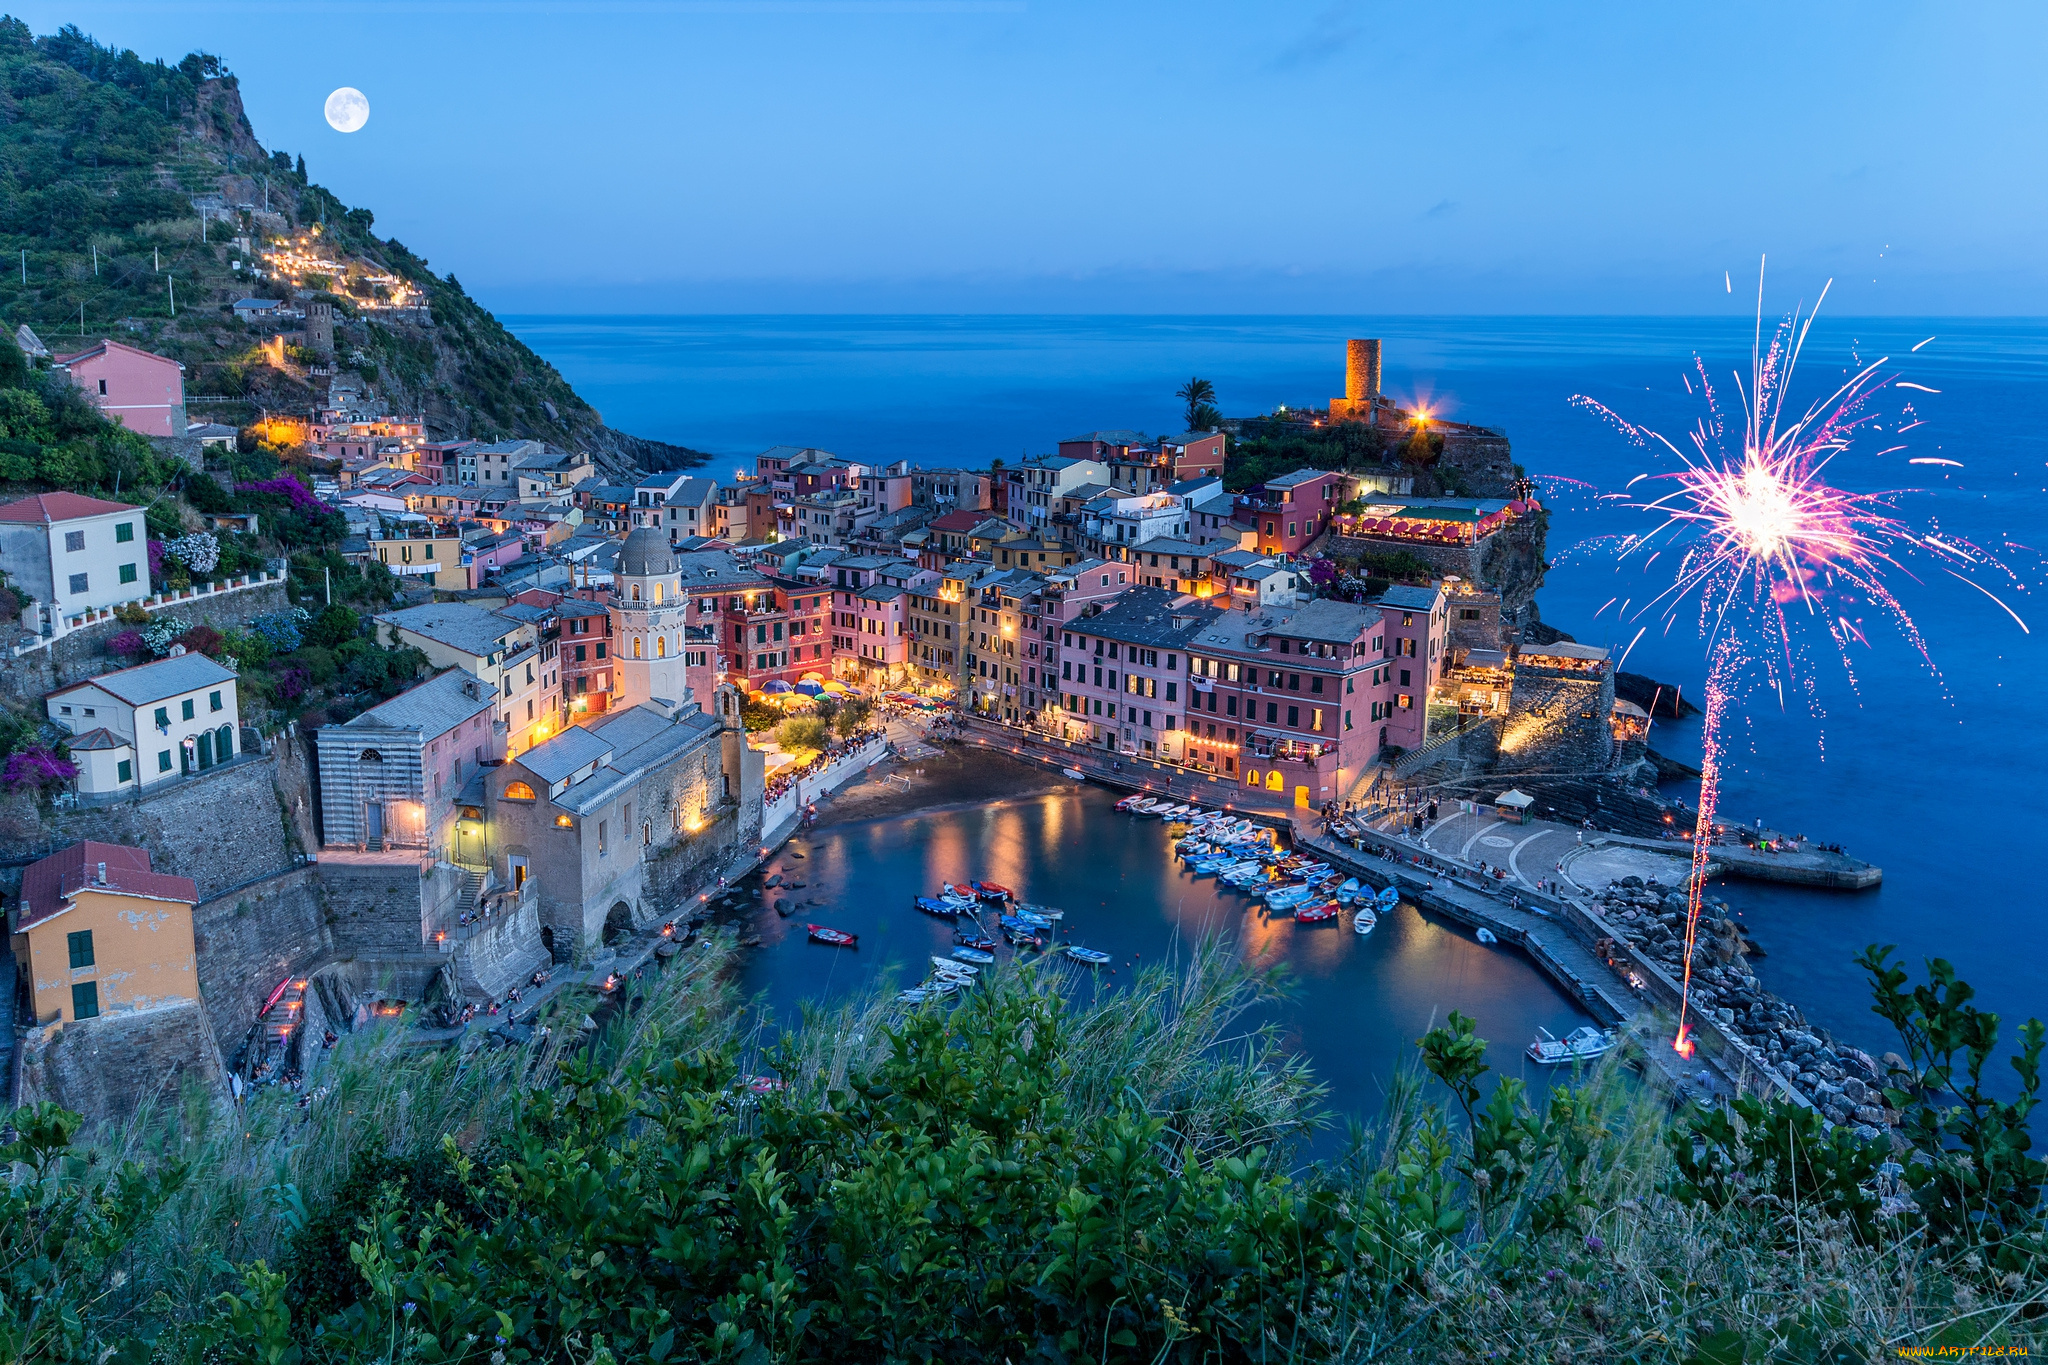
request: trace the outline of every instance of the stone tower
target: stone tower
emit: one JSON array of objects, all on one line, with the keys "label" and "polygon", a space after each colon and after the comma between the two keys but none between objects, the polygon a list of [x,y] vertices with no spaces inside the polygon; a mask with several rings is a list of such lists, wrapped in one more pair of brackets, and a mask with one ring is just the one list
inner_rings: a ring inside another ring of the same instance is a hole
[{"label": "stone tower", "polygon": [[308,301],[306,307],[306,332],[308,348],[320,356],[331,357],[334,351],[333,332],[333,308],[330,302],[314,299]]},{"label": "stone tower", "polygon": [[1382,377],[1382,342],[1377,339],[1350,339],[1346,345],[1346,392],[1343,398],[1330,400],[1330,413],[1333,420],[1375,420],[1375,408],[1381,391]]},{"label": "stone tower", "polygon": [[676,557],[664,531],[657,527],[639,527],[628,535],[618,557],[611,608],[614,660],[613,707],[652,703],[674,714],[693,714],[701,705],[686,684],[684,646],[687,599],[681,592]]}]

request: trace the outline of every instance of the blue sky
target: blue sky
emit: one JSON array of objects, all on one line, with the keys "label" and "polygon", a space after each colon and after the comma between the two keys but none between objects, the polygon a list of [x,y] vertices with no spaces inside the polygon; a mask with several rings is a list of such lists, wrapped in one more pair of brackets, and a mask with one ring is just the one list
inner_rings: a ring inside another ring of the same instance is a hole
[{"label": "blue sky", "polygon": [[[305,157],[313,175],[501,311],[875,311],[1641,313],[1746,312],[1760,253],[1778,281],[1835,278],[1832,311],[1877,314],[2048,313],[2048,270],[2042,260],[2048,108],[2037,91],[2048,9],[2016,4],[1431,5],[1270,0],[1252,4],[925,0],[600,0],[584,5],[505,0],[124,0],[14,4],[41,33],[68,21],[148,57],[214,50],[238,73],[259,139]],[[342,83],[367,92],[373,117],[353,136],[326,128],[321,101]]]}]

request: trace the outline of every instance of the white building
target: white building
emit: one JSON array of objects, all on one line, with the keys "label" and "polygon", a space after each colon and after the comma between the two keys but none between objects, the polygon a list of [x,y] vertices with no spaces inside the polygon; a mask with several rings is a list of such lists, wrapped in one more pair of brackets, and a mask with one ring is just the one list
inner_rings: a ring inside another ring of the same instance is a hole
[{"label": "white building", "polygon": [[1082,532],[1084,546],[1109,548],[1123,546],[1134,546],[1159,537],[1187,538],[1189,534],[1188,513],[1183,499],[1171,493],[1156,492],[1142,495],[1104,494],[1091,500],[1082,507]]},{"label": "white building", "polygon": [[142,508],[66,492],[33,495],[0,507],[0,565],[16,588],[35,602],[46,619],[32,623],[62,633],[62,619],[90,610],[109,608],[151,596],[146,530]]},{"label": "white building", "polygon": [[89,795],[153,785],[231,762],[238,748],[239,721],[235,674],[202,653],[181,653],[161,660],[109,673],[49,694],[45,699],[48,717],[74,735],[71,746],[79,767],[78,790]]},{"label": "white building", "polygon": [[686,683],[685,632],[689,602],[681,583],[681,567],[665,530],[648,525],[629,533],[618,556],[612,608],[614,683],[611,710],[652,702],[670,710],[694,700]]}]

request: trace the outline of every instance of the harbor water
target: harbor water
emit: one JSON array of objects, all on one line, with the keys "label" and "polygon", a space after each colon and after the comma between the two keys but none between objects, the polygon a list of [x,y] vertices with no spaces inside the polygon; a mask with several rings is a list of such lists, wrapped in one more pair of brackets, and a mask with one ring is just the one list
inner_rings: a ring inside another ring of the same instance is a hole
[{"label": "harbor water", "polygon": [[[1715,318],[1031,317],[822,317],[512,318],[507,321],[621,428],[715,452],[706,472],[727,477],[769,444],[813,445],[851,456],[938,464],[1011,460],[1092,428],[1178,429],[1173,389],[1193,373],[1212,379],[1226,414],[1324,402],[1341,388],[1345,337],[1385,338],[1388,391],[1456,418],[1505,428],[1554,509],[1543,619],[1697,698],[1706,668],[1695,620],[1643,614],[1658,587],[1640,562],[1616,563],[1612,539],[1647,524],[1610,493],[1676,466],[1670,454],[1632,443],[1573,399],[1587,396],[1677,441],[1702,411],[1695,355],[1724,394],[1749,356],[1753,320],[1735,308]],[[2028,832],[2044,814],[2036,756],[2048,749],[2048,717],[2033,701],[2033,680],[2048,673],[2048,634],[2035,602],[2048,506],[2048,325],[2039,320],[1823,319],[1806,342],[1795,402],[1819,401],[1859,365],[1891,356],[1884,370],[1935,391],[1891,392],[1879,406],[1884,426],[1830,466],[1829,477],[1854,491],[1896,490],[1901,521],[1980,546],[2003,563],[1972,575],[2002,603],[1915,559],[1889,580],[1926,639],[1926,659],[1886,627],[1880,609],[1859,612],[1870,643],[1845,648],[1854,683],[1828,637],[1801,635],[1793,689],[1752,691],[1739,706],[1725,768],[1722,812],[1841,845],[1885,869],[1880,890],[1838,895],[1735,883],[1723,891],[1768,955],[1755,964],[1765,984],[1825,1026],[1875,1052],[1893,1046],[1851,961],[1866,942],[1897,943],[1906,962],[1946,956],[2008,1022],[2044,1011],[2048,970],[2030,946],[2048,930],[2048,900]],[[1534,1017],[1487,1019],[1489,990],[1454,1000],[1460,971],[1552,1006],[1546,985],[1425,925],[1388,923],[1371,944],[1322,947],[1321,930],[1284,940],[1303,978],[1303,1035],[1334,1085],[1363,1086],[1382,1073],[1429,1015],[1421,999],[1474,1010],[1497,1040],[1524,1040]],[[990,815],[1001,834],[958,817],[832,835],[822,852],[862,878],[862,859],[894,859],[863,885],[890,888],[876,915],[908,903],[896,873],[945,874],[913,856],[918,840],[943,837],[967,857],[989,839],[990,874],[1057,903],[1078,888],[1034,884],[1079,875],[1032,808]],[[1103,947],[1152,952],[1206,917],[1231,915],[1204,886],[1179,887],[1161,862],[1159,890],[1135,889],[1099,929]],[[756,980],[786,1000],[866,966],[788,957],[780,944],[763,954]],[[1100,831],[1077,816],[1057,828],[1090,838],[1091,857],[1157,862],[1159,848]],[[1656,747],[1697,763],[1697,720],[1657,726]],[[1318,1014],[1320,989],[1340,990],[1359,1007]],[[1785,282],[1785,304],[1817,292],[1820,281]],[[1904,399],[1921,425],[1897,435]]]}]

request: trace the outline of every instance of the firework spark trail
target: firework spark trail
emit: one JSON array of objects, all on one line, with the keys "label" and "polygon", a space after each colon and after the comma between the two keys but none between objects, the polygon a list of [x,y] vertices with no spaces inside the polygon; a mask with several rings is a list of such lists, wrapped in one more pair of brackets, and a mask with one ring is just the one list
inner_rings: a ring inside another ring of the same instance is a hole
[{"label": "firework spark trail", "polygon": [[[1620,540],[1616,561],[1649,552],[1644,569],[1667,547],[1680,551],[1666,587],[1637,611],[1664,615],[1668,632],[1688,598],[1696,604],[1698,630],[1709,643],[1701,785],[1688,884],[1683,981],[1675,1049],[1688,1058],[1694,1051],[1689,1018],[1692,963],[1717,808],[1724,744],[1722,724],[1746,674],[1759,669],[1783,706],[1787,679],[1796,682],[1817,719],[1822,714],[1814,681],[1801,664],[1799,615],[1818,619],[1855,687],[1850,641],[1868,643],[1860,622],[1842,614],[1841,605],[1862,599],[1877,607],[1939,682],[1940,675],[1917,626],[1883,580],[1910,550],[1927,551],[1950,574],[1989,596],[2025,630],[2027,625],[2000,597],[1951,568],[1993,566],[2014,580],[2011,570],[1990,553],[1958,539],[1915,533],[1893,515],[1899,491],[1857,495],[1834,487],[1825,478],[1829,462],[1847,451],[1861,431],[1884,429],[1870,405],[1886,387],[1937,393],[1929,387],[1879,375],[1888,357],[1863,364],[1831,393],[1800,412],[1786,405],[1797,362],[1817,312],[1795,311],[1766,338],[1762,322],[1762,269],[1749,374],[1734,376],[1743,411],[1739,426],[1725,416],[1703,362],[1694,361],[1705,412],[1686,434],[1691,451],[1581,395],[1574,402],[1598,413],[1640,447],[1669,451],[1682,468],[1632,479],[1666,480],[1671,490],[1632,505],[1663,519],[1651,531]],[[1746,647],[1749,622],[1767,629],[1771,648],[1754,654]]]}]

